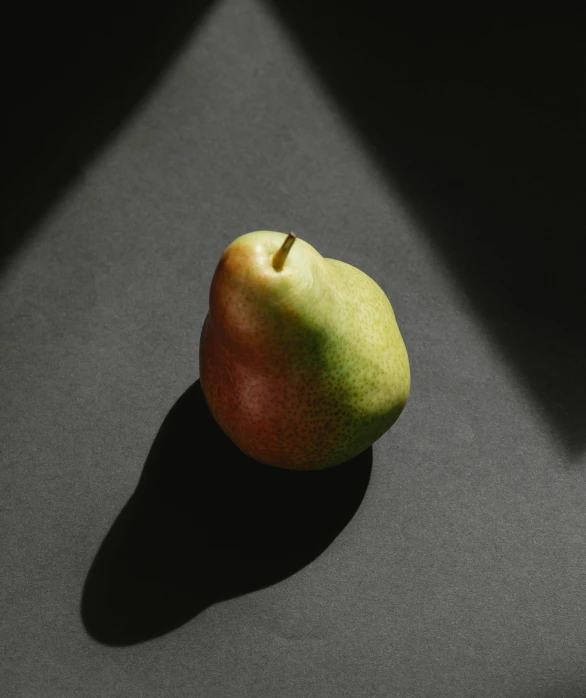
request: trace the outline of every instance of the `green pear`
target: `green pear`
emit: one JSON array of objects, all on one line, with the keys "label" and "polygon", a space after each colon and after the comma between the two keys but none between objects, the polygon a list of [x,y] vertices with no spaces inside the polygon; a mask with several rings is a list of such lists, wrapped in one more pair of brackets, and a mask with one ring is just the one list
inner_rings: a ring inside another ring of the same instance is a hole
[{"label": "green pear", "polygon": [[200,376],[202,389],[212,415],[229,438],[246,454],[265,464],[293,469],[322,469],[345,462],[367,449],[393,425],[406,405],[410,389],[410,370],[407,352],[391,304],[382,289],[367,274],[344,262],[322,257],[311,245],[292,234],[259,230],[236,238],[222,254],[211,283],[209,312],[203,326],[200,345]]}]

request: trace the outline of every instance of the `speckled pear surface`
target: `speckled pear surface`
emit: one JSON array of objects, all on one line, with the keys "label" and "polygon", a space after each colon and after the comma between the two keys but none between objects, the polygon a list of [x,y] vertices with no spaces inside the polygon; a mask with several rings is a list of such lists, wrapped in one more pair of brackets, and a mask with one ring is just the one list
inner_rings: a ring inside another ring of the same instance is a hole
[{"label": "speckled pear surface", "polygon": [[204,323],[200,344],[200,379],[205,398],[216,421],[242,451],[259,461],[270,465],[296,469],[320,469],[340,464],[364,451],[393,425],[407,403],[410,387],[410,372],[407,352],[390,303],[384,292],[372,279],[358,269],[340,261],[324,258],[308,243],[296,237],[280,271],[275,268],[272,260],[288,236],[280,232],[258,231],[237,237],[222,254],[211,284],[209,313]]}]

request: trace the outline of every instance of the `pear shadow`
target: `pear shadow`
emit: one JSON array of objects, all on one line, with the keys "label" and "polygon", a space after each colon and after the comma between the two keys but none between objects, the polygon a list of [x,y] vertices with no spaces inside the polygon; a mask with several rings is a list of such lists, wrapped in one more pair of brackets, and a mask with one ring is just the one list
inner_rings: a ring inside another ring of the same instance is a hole
[{"label": "pear shadow", "polygon": [[137,488],[108,532],[89,570],[82,593],[81,618],[89,635],[104,645],[121,646],[139,643],[163,635],[187,622],[212,604],[275,584],[303,568],[322,553],[350,521],[360,505],[368,486],[372,465],[372,447],[347,463],[323,471],[299,472],[265,466],[245,456],[223,433],[208,411],[199,380],[180,397],[166,417],[149,452]]}]

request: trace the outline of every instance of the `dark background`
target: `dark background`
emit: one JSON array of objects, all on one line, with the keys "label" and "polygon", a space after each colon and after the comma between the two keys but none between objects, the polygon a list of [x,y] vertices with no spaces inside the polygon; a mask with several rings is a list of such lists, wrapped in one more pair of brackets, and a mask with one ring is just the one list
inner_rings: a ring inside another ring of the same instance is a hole
[{"label": "dark background", "polygon": [[[36,4],[10,8],[4,22],[0,239],[1,385],[2,694],[9,696],[529,696],[586,696],[584,452],[586,447],[583,236],[584,216],[584,13],[499,6],[465,11],[350,2],[233,1],[173,2],[104,3],[94,11]],[[409,406],[395,427],[359,459],[329,472],[299,474],[264,468],[244,458],[221,434],[205,408],[198,381],[197,350],[213,269],[224,247],[240,233],[260,229],[293,230],[326,255],[357,265],[380,283],[392,301],[411,357],[413,384]]]}]

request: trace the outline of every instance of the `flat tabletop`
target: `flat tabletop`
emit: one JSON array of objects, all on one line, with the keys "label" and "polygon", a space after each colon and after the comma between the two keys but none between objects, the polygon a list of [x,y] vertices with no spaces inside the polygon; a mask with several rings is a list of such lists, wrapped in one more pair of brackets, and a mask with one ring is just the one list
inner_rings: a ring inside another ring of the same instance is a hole
[{"label": "flat tabletop", "polygon": [[[420,18],[406,10],[383,16],[367,3],[219,0],[203,4],[175,2],[98,26],[110,41],[78,40],[79,64],[68,54],[48,71],[46,92],[24,91],[35,109],[13,107],[8,198],[4,204],[0,276],[0,561],[0,694],[7,698],[196,696],[225,698],[462,697],[560,698],[586,696],[586,381],[583,260],[577,246],[584,229],[583,16],[492,10],[461,16],[454,11]],[[396,425],[358,459],[327,471],[295,474],[249,461],[226,439],[207,411],[198,378],[198,348],[214,268],[223,250],[238,234],[261,229],[297,233],[325,256],[354,264],[378,282],[390,298],[409,353],[413,382],[408,405]]]}]

